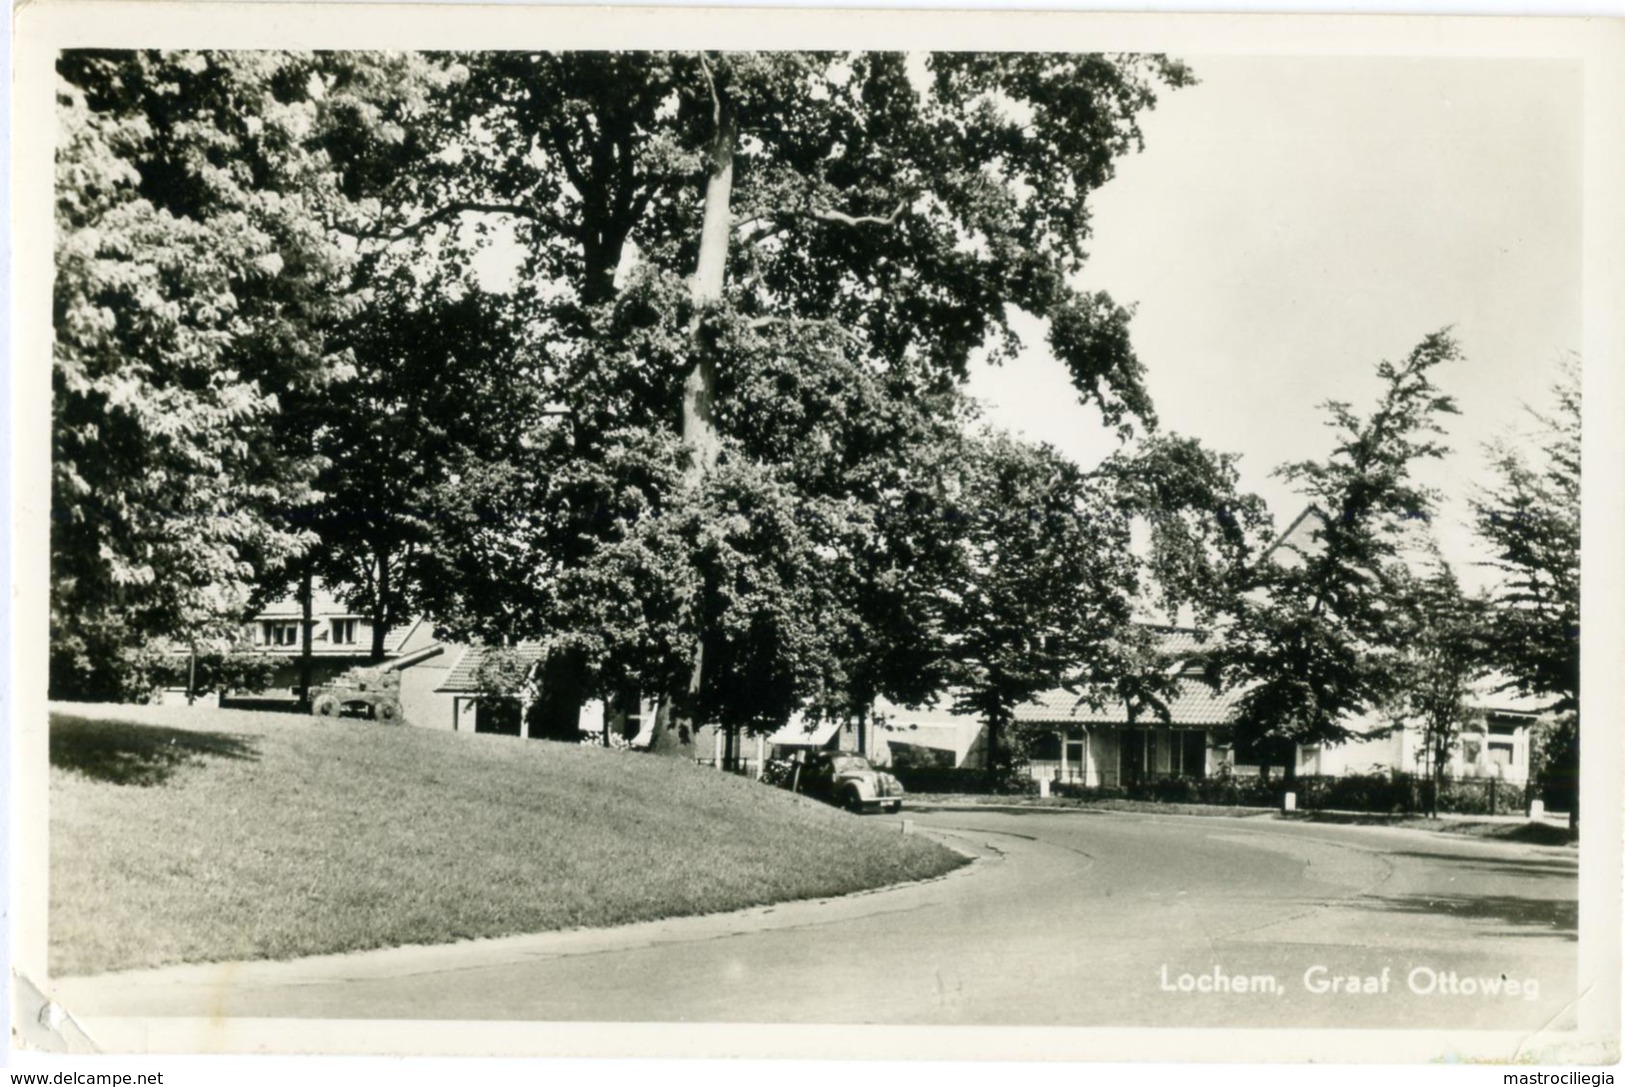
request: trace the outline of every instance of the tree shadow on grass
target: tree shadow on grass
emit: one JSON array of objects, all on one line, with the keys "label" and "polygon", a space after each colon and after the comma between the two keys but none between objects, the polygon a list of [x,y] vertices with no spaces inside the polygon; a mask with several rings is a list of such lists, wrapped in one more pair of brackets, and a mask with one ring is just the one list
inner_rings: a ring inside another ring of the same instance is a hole
[{"label": "tree shadow on grass", "polygon": [[181,766],[208,758],[257,760],[258,748],[245,738],[224,733],[181,730],[167,727],[54,715],[50,724],[49,755],[52,767],[79,773],[93,780],[121,785],[152,786],[165,784]]}]

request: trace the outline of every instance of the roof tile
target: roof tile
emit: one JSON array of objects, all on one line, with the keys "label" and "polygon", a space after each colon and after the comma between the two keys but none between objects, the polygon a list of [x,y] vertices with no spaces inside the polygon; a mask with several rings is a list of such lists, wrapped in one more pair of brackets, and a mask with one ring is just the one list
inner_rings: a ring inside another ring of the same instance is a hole
[{"label": "roof tile", "polygon": [[[1126,706],[1120,703],[1095,708],[1076,693],[1062,689],[1047,692],[1016,708],[1014,715],[1016,721],[1026,723],[1065,723],[1115,725],[1130,725]],[[1204,680],[1193,677],[1179,677],[1177,693],[1168,704],[1169,716],[1168,725],[1193,727],[1231,724],[1241,691],[1219,692]],[[1161,715],[1148,708],[1138,713],[1133,723],[1145,725],[1164,724]]]},{"label": "roof tile", "polygon": [[[478,694],[479,690],[476,680],[476,671],[488,650],[498,647],[469,646],[449,671],[445,680],[437,689],[437,693]],[[529,664],[539,661],[544,653],[544,645],[533,642],[513,646],[522,661]]]}]

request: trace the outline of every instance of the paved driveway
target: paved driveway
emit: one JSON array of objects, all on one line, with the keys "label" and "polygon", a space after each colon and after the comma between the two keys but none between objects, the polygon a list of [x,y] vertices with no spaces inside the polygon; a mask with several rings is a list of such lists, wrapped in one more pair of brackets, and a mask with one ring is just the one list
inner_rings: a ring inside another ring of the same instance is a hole
[{"label": "paved driveway", "polygon": [[1573,851],[1492,843],[1412,831],[1299,824],[1270,819],[944,810],[909,812],[917,827],[978,856],[977,863],[940,880],[885,892],[622,928],[268,963],[176,968],[64,981],[57,997],[75,1015],[223,1016],[427,1019],[1075,1025],[1562,1029],[1576,986],[1576,862]]}]

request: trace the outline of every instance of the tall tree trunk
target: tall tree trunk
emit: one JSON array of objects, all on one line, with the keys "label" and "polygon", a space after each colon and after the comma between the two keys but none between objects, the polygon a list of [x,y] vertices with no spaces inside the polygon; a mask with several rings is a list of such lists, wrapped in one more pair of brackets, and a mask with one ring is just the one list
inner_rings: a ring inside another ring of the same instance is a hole
[{"label": "tall tree trunk", "polygon": [[389,605],[390,583],[390,564],[387,552],[381,549],[377,553],[377,568],[376,591],[373,609],[370,660],[375,665],[383,661],[385,654],[385,641],[391,616]]},{"label": "tall tree trunk", "polygon": [[1436,739],[1436,743],[1431,801],[1431,816],[1436,819],[1439,814],[1439,801],[1447,762],[1449,754],[1449,750],[1442,735]]},{"label": "tall tree trunk", "polygon": [[586,669],[579,651],[571,649],[555,649],[549,653],[542,668],[540,690],[536,715],[538,738],[575,742],[579,735],[581,706],[584,700],[583,677]]},{"label": "tall tree trunk", "polygon": [[721,444],[715,426],[716,363],[705,333],[705,313],[723,299],[731,228],[730,204],[733,179],[735,123],[731,110],[719,106],[717,134],[711,151],[712,167],[707,184],[697,265],[690,292],[695,312],[689,329],[696,361],[684,383],[682,414],[682,440],[690,455],[688,482],[696,486],[715,465]]},{"label": "tall tree trunk", "polygon": [[299,669],[300,709],[309,711],[312,701],[310,692],[313,678],[313,655],[312,650],[313,628],[313,577],[308,563],[300,577],[299,598],[301,609],[301,647]]},{"label": "tall tree trunk", "polygon": [[[726,267],[731,230],[731,199],[736,121],[726,100],[716,99],[716,130],[711,149],[711,169],[706,187],[699,253],[691,290],[694,312],[690,330],[694,364],[684,383],[680,436],[690,457],[685,481],[690,490],[698,488],[716,463],[721,446],[715,423],[716,364],[705,328],[706,313],[724,297]],[[685,707],[674,724],[663,727],[658,719],[649,750],[669,755],[687,754],[697,729],[693,712],[703,686],[706,649],[703,633],[696,638]]]},{"label": "tall tree trunk", "polygon": [[671,756],[692,755],[694,735],[687,721],[673,720],[674,715],[671,710],[672,699],[667,695],[663,695],[658,703],[650,731],[651,737],[648,750],[652,753]]},{"label": "tall tree trunk", "polygon": [[999,778],[998,759],[998,741],[1001,725],[995,715],[989,715],[986,726],[985,763],[985,776],[989,792],[997,792]]}]

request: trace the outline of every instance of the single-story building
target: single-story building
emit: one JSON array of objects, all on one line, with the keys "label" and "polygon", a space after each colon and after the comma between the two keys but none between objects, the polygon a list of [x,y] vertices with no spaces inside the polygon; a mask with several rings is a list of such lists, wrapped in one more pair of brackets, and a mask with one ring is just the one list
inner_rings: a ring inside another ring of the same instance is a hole
[{"label": "single-story building", "polygon": [[[1097,787],[1123,786],[1165,778],[1213,776],[1225,772],[1247,777],[1262,772],[1256,760],[1231,743],[1241,690],[1220,690],[1207,680],[1199,658],[1205,640],[1199,630],[1158,627],[1161,654],[1168,658],[1175,685],[1165,718],[1152,707],[1132,708],[1121,702],[1096,705],[1078,691],[1059,689],[1043,693],[1015,709],[1015,728],[1026,730],[1030,773],[1034,778]],[[1505,677],[1490,676],[1478,684],[1472,701],[1480,717],[1453,746],[1446,773],[1455,779],[1492,778],[1514,784],[1526,784],[1531,772],[1531,729],[1545,711],[1544,703],[1501,692]],[[1388,720],[1372,714],[1352,726],[1367,736],[1336,745],[1293,745],[1295,774],[1338,776],[1369,773],[1425,773],[1428,756],[1422,729],[1396,727]],[[985,725],[978,718],[939,706],[915,709],[887,705],[878,715],[877,736],[885,746],[913,745],[938,754],[945,766],[981,767],[985,750]]]},{"label": "single-story building", "polygon": [[[478,682],[479,668],[491,647],[463,645],[453,648],[450,667],[439,677],[432,693],[438,700],[433,713],[416,720],[408,713],[408,720],[423,727],[462,731],[487,732],[521,736],[522,707],[518,701],[493,700],[483,696]],[[523,665],[534,668],[541,662],[545,648],[531,641],[511,648]]]}]

